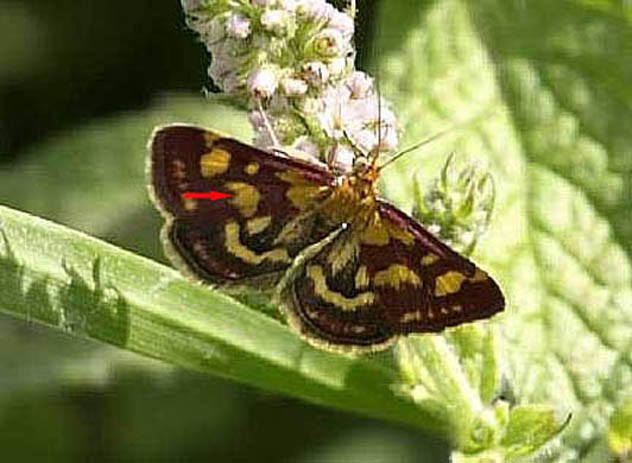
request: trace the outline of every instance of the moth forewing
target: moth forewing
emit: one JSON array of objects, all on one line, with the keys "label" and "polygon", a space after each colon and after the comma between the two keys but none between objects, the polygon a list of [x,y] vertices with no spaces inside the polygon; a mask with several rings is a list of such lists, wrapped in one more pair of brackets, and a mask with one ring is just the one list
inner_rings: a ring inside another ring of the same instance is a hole
[{"label": "moth forewing", "polygon": [[[399,336],[414,333],[440,331],[447,327],[491,316],[504,309],[504,299],[497,285],[488,275],[433,236],[411,217],[376,196],[376,181],[380,169],[375,162],[356,166],[353,172],[346,174],[335,173],[325,167],[268,153],[212,131],[188,125],[175,125],[158,128],[149,143],[148,172],[150,196],[164,217],[163,239],[166,255],[189,275],[226,287],[270,288],[276,284],[275,297],[290,326],[312,345],[333,351],[357,353],[385,349]],[[186,198],[184,193],[210,190],[231,194],[231,198],[215,201]]]}]

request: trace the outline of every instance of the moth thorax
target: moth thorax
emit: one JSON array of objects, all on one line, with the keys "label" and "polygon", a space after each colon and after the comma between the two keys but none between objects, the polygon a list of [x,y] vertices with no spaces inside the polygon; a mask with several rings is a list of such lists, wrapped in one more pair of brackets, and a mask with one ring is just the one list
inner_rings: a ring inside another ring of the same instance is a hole
[{"label": "moth thorax", "polygon": [[354,158],[353,165],[353,170],[354,172],[358,172],[365,171],[370,168],[370,163],[369,159],[363,156],[359,155]]}]

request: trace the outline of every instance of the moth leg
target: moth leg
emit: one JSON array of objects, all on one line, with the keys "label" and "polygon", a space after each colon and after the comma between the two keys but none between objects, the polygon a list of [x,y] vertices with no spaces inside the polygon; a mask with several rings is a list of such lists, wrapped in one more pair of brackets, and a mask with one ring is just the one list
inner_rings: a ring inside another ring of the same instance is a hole
[{"label": "moth leg", "polygon": [[271,151],[284,153],[282,146],[277,137],[273,129],[266,112],[263,107],[261,103],[261,99],[257,99],[257,105],[258,109],[262,116],[264,123],[265,128],[273,143],[273,148],[272,146]]},{"label": "moth leg", "polygon": [[257,100],[257,105],[263,119],[265,128],[274,145],[268,148],[270,152],[288,158],[296,158],[316,164],[324,165],[319,160],[310,154],[297,149],[288,148],[282,145],[276,136],[266,112],[262,105],[260,100]]}]

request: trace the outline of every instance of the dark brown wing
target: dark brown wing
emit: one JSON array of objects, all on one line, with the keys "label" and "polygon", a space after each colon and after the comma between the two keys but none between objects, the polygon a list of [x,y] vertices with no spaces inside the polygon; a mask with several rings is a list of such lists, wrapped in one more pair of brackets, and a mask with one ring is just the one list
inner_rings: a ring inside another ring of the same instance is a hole
[{"label": "dark brown wing", "polygon": [[378,201],[375,220],[364,230],[345,230],[309,260],[280,292],[282,305],[291,324],[302,332],[308,341],[325,348],[344,351],[378,350],[392,343],[398,335],[419,332],[437,332],[447,327],[491,316],[504,309],[504,299],[498,285],[472,262],[456,253],[425,230],[414,220],[388,203]]},{"label": "dark brown wing", "polygon": [[[171,125],[157,130],[150,141],[148,168],[151,197],[166,218],[163,236],[166,253],[174,263],[190,273],[212,283],[231,284],[273,284],[290,264],[297,253],[306,246],[323,238],[332,230],[332,226],[324,223],[311,211],[331,193],[335,177],[327,170],[315,165],[270,154],[199,127],[180,125]],[[187,199],[182,195],[186,192],[203,192],[217,191],[234,195],[228,199],[212,201],[207,199]]]}]

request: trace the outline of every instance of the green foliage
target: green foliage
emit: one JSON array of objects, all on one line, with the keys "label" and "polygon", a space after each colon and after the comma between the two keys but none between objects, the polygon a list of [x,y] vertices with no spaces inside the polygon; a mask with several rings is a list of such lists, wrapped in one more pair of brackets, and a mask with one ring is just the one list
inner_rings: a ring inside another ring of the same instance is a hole
[{"label": "green foliage", "polygon": [[18,317],[42,323],[75,335],[97,339],[155,358],[196,370],[209,372],[312,401],[385,418],[408,422],[424,428],[437,429],[447,426],[437,418],[418,411],[411,402],[392,394],[391,385],[397,380],[394,370],[368,362],[327,353],[307,346],[287,328],[275,320],[242,305],[227,296],[186,280],[175,271],[64,227],[3,207],[0,211],[3,245],[0,260],[0,280],[4,289],[0,294],[0,306],[3,311]]},{"label": "green foliage", "polygon": [[[451,151],[487,164],[495,182],[495,207],[488,233],[479,240],[473,259],[499,280],[509,302],[506,312],[490,322],[460,328],[442,336],[413,337],[397,346],[399,373],[390,367],[387,358],[353,359],[310,349],[279,322],[226,296],[183,279],[172,270],[69,229],[3,207],[0,211],[0,310],[77,335],[99,339],[134,352],[330,406],[395,420],[454,437],[454,462],[569,461],[602,462],[607,458],[606,435],[614,453],[629,453],[629,413],[622,405],[632,394],[632,266],[632,217],[630,211],[632,184],[632,58],[632,14],[625,4],[617,1],[411,0],[385,3],[378,21],[381,89],[394,102],[409,144],[453,125],[468,122],[425,150],[395,163],[383,184],[385,195],[411,210],[415,197],[412,171],[428,185]],[[34,149],[23,163],[0,175],[1,202],[61,222],[151,257],[159,257],[156,216],[149,206],[144,186],[144,144],[154,124],[190,121],[220,129],[247,140],[250,136],[243,113],[200,99],[170,99],[153,110],[90,125]]]},{"label": "green foliage", "polygon": [[[518,404],[547,404],[558,411],[558,424],[548,426],[551,436],[568,413],[573,415],[557,449],[546,453],[551,459],[591,461],[591,448],[601,445],[611,411],[632,394],[632,359],[630,355],[632,324],[632,284],[630,260],[632,253],[632,216],[629,211],[632,163],[629,148],[632,144],[632,64],[624,44],[632,43],[629,9],[615,2],[475,1],[448,0],[429,2],[403,2],[384,4],[378,30],[384,31],[379,44],[383,89],[404,116],[404,135],[409,144],[453,125],[469,121],[466,129],[459,128],[418,156],[409,156],[383,185],[387,194],[409,208],[413,191],[409,172],[417,170],[428,179],[450,151],[488,162],[496,184],[496,205],[488,234],[479,243],[473,258],[500,280],[509,302],[506,313],[496,319],[504,376]],[[516,438],[505,437],[500,443],[513,446]],[[533,435],[534,449],[546,439]],[[516,434],[510,423],[507,436]]]}]

